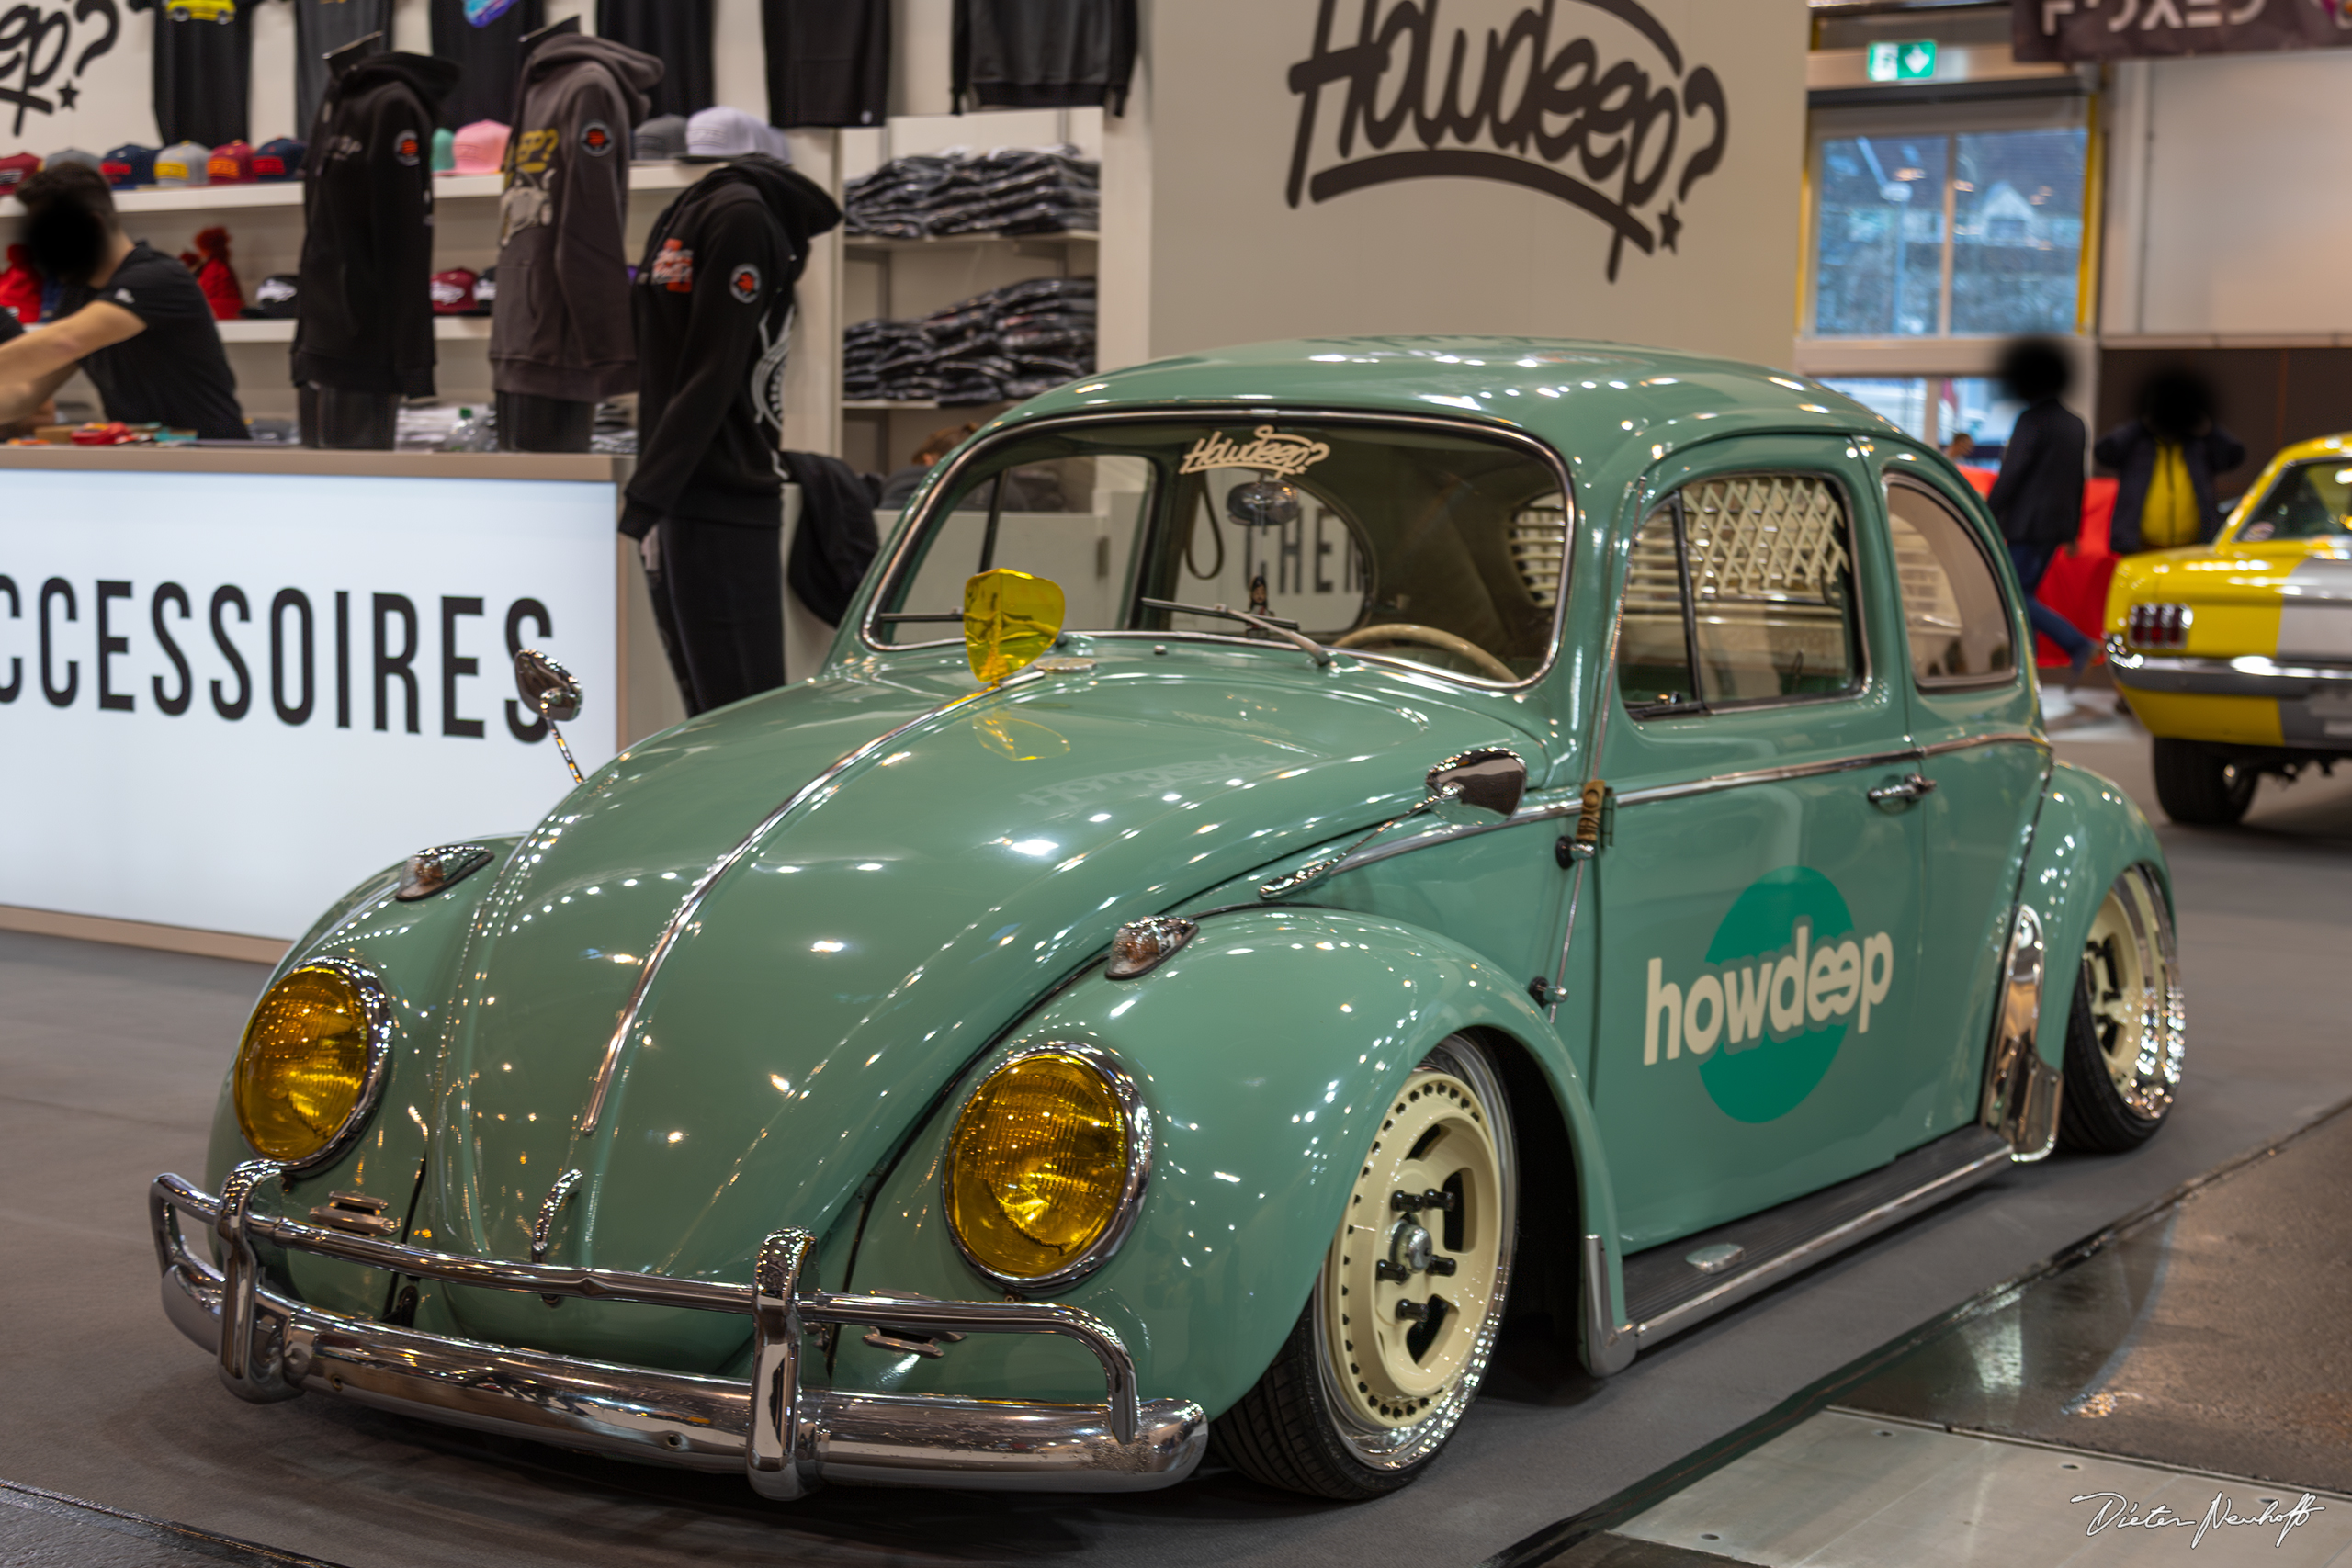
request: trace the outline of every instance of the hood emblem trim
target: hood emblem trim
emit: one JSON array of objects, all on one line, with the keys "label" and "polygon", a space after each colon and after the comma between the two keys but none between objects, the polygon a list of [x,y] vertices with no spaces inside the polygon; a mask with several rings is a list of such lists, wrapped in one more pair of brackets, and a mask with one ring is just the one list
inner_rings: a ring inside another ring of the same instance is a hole
[{"label": "hood emblem trim", "polygon": [[639,977],[607,1042],[578,1130],[582,1136],[595,1131],[616,1075],[623,1050],[637,1023],[653,983],[682,934],[691,925],[710,891],[791,813],[831,786],[852,768],[910,732],[981,698],[998,694],[1041,678],[1026,669],[990,687],[960,695],[933,707],[845,754],[775,807],[723,856],[710,865],[684,897],[641,964]]},{"label": "hood emblem trim", "polygon": [[[568,1169],[556,1179],[542,1203],[531,1228],[530,1260],[535,1266],[543,1263],[551,1245],[553,1228],[561,1208],[583,1177],[582,1169]],[[548,1298],[552,1302],[560,1298]]]}]

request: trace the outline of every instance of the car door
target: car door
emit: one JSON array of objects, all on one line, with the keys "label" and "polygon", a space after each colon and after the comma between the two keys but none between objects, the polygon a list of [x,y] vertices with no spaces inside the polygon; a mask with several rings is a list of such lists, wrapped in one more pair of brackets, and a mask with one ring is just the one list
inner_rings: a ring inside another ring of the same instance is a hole
[{"label": "car door", "polygon": [[1600,773],[1615,793],[1611,841],[1598,854],[1600,979],[1591,1089],[1605,1127],[1625,1247],[1636,1250],[1812,1190],[1884,1162],[1903,1138],[1894,1122],[1918,1069],[1904,1049],[1914,1027],[1922,908],[1917,818],[1904,801],[1870,798],[1910,775],[1900,642],[1893,619],[1876,505],[1847,439],[1782,437],[1721,443],[1657,473],[1623,525],[1624,575]]},{"label": "car door", "polygon": [[1919,1017],[1932,1025],[1939,1070],[1917,1086],[1905,1113],[1917,1143],[1963,1124],[1978,1112],[2000,964],[2018,866],[2044,786],[2050,752],[2035,728],[2037,696],[2021,652],[2031,646],[2012,575],[1999,565],[1997,536],[1975,521],[1952,487],[1914,455],[1897,452],[1884,461],[1881,472],[1892,558],[1899,588],[1907,651],[1905,694],[1921,775],[1934,786],[1913,811],[1925,848],[1926,949],[1935,959],[1919,972]]}]

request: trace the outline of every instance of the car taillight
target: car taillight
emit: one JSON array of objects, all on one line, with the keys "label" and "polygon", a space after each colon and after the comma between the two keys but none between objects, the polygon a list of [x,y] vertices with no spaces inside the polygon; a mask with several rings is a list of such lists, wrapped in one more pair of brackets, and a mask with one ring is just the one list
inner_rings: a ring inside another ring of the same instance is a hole
[{"label": "car taillight", "polygon": [[2194,620],[2194,611],[2190,606],[2177,604],[2141,604],[2132,605],[2129,611],[2127,638],[2131,645],[2143,648],[2177,649],[2184,647]]}]

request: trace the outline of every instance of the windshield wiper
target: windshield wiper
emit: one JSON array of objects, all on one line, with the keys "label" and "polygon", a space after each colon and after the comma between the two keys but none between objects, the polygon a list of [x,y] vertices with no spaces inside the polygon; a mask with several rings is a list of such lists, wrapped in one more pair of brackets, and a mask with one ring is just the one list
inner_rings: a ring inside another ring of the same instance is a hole
[{"label": "windshield wiper", "polygon": [[1329,651],[1320,644],[1301,634],[1295,621],[1280,620],[1230,609],[1222,604],[1205,606],[1141,596],[1139,602],[1147,607],[1237,621],[1287,640],[1309,654],[1318,668],[1328,668],[1332,662]]}]

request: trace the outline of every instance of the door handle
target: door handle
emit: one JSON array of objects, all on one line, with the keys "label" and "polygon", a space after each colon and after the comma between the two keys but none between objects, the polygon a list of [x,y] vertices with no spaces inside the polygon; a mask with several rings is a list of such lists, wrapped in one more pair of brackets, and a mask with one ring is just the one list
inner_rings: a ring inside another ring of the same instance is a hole
[{"label": "door handle", "polygon": [[1938,787],[1936,781],[1915,773],[1895,783],[1872,788],[1867,792],[1867,797],[1872,804],[1884,805],[1916,801],[1930,794]]}]

